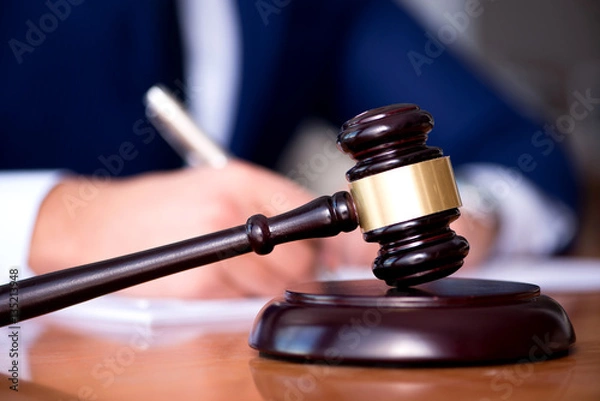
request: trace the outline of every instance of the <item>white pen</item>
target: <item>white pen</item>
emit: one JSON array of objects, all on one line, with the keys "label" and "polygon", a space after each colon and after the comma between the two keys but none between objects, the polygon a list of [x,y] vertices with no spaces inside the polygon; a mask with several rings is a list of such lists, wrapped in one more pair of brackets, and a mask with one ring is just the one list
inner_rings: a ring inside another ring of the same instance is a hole
[{"label": "white pen", "polygon": [[189,166],[198,166],[203,164],[219,168],[224,166],[229,158],[225,151],[217,144],[196,124],[180,102],[163,86],[155,85],[148,90],[144,98],[144,102],[146,106],[146,115],[167,142],[185,161]]}]

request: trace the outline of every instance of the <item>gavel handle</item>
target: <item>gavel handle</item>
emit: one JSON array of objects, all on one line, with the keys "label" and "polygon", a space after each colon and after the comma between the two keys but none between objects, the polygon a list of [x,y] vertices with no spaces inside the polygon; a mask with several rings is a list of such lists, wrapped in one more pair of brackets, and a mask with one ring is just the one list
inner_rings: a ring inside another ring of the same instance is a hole
[{"label": "gavel handle", "polygon": [[49,273],[0,286],[0,326],[10,325],[34,317],[48,313],[151,280],[253,251],[258,254],[268,254],[278,244],[304,239],[332,236],[354,230],[358,224],[354,204],[349,193],[339,192],[330,197],[320,197],[294,210],[270,218],[260,215],[251,216],[244,225],[171,244],[111,259]]}]

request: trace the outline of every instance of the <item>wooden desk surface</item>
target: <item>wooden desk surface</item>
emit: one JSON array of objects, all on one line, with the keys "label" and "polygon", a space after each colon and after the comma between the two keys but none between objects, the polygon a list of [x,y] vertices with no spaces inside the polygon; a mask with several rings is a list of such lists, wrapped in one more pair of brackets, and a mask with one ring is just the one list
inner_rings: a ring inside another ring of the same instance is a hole
[{"label": "wooden desk surface", "polygon": [[[54,400],[59,401],[88,400],[292,400],[395,400],[400,399],[423,400],[473,400],[477,401],[508,400],[600,400],[600,293],[549,294],[562,304],[570,316],[576,331],[577,341],[575,351],[566,357],[542,362],[495,366],[440,368],[386,368],[329,366],[284,362],[261,357],[246,344],[250,321],[235,329],[220,327],[202,329],[180,326],[161,329],[131,326],[120,338],[68,329],[47,319],[42,321],[40,334],[30,341],[22,340],[19,345],[27,354],[29,372],[20,372],[19,393],[11,391],[5,366],[0,374],[0,400]],[[22,332],[28,331],[29,323],[41,323],[33,321],[21,323]]]}]

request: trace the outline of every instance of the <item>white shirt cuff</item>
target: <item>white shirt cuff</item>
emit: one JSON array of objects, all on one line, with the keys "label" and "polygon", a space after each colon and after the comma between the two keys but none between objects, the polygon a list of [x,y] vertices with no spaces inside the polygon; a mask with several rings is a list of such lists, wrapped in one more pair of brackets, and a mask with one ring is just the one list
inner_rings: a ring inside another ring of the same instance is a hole
[{"label": "white shirt cuff", "polygon": [[0,283],[10,282],[9,271],[16,268],[20,279],[34,275],[28,267],[28,258],[31,239],[40,206],[48,193],[60,180],[63,176],[63,172],[54,170],[38,170],[30,171],[0,172]]},{"label": "white shirt cuff", "polygon": [[[549,198],[528,179],[522,174],[514,169],[492,164],[470,164],[460,168],[457,172],[458,182],[462,181],[490,195],[493,199],[495,211],[499,219],[499,232],[496,244],[492,256],[521,255],[543,256],[558,252],[566,246],[575,236],[577,225],[574,211],[559,201]],[[469,195],[469,191],[461,191],[464,212],[468,213],[473,201]]]}]

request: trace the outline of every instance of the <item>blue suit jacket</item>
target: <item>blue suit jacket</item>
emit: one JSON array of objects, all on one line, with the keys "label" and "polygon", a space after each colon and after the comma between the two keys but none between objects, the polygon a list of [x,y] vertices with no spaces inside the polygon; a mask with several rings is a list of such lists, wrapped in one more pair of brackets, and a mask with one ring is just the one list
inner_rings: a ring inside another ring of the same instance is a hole
[{"label": "blue suit jacket", "polygon": [[[450,155],[455,166],[470,162],[492,162],[519,170],[548,193],[575,207],[577,190],[570,165],[558,145],[494,94],[437,42],[429,42],[426,32],[391,2],[362,0],[309,0],[285,2],[239,0],[243,40],[243,72],[240,101],[232,144],[233,154],[272,167],[299,121],[309,114],[324,117],[338,125],[362,111],[391,103],[416,103],[433,114],[437,124],[428,141]],[[0,169],[67,168],[80,173],[122,175],[181,166],[181,162],[146,121],[141,101],[144,91],[159,81],[179,92],[184,92],[179,34],[173,2],[162,0],[106,0],[100,1],[56,0],[49,2],[3,2],[0,6],[0,30],[3,46],[0,68],[3,89],[0,93]],[[524,171],[519,161],[525,160],[528,167]]]}]

